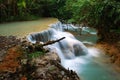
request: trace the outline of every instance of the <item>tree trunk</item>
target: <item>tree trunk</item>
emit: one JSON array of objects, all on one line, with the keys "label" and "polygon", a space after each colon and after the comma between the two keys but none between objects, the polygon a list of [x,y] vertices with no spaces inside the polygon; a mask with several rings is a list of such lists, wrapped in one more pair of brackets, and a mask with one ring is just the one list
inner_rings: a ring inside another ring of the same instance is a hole
[{"label": "tree trunk", "polygon": [[98,29],[98,34],[97,34],[99,37],[100,42],[101,41],[105,41],[108,40],[110,31],[108,27],[98,27],[97,31]]}]

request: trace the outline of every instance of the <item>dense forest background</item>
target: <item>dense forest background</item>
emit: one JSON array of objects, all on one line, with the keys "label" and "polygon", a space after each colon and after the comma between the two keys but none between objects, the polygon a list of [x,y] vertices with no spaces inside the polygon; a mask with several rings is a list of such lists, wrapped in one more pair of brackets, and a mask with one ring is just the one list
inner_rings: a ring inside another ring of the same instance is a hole
[{"label": "dense forest background", "polygon": [[115,40],[113,41],[116,41],[116,37],[119,41],[120,39],[120,1],[118,0],[0,0],[0,23],[14,21],[18,21],[31,20],[38,19],[42,17],[53,17],[57,18],[61,21],[66,23],[83,24],[87,26],[92,27],[98,30],[98,35],[101,41],[102,40],[107,40],[105,41],[112,39],[112,41],[115,37]]}]

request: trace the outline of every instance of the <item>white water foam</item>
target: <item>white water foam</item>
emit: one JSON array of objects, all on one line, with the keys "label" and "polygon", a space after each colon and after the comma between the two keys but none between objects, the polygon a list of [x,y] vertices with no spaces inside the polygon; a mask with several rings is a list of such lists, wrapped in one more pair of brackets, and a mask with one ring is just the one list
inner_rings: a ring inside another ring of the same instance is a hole
[{"label": "white water foam", "polygon": [[[61,23],[57,23],[53,25],[51,25],[51,28],[45,31],[28,35],[28,40],[33,43],[34,42],[38,41],[42,42],[46,42],[46,41],[59,39],[63,37],[67,37],[63,40],[61,40],[61,41],[51,45],[45,46],[47,47],[51,50],[49,51],[54,51],[58,53],[58,54],[61,59],[61,65],[68,69],[76,71],[78,75],[79,75],[82,80],[120,80],[118,75],[111,70],[109,70],[109,67],[104,66],[104,62],[103,64],[101,60],[106,60],[106,56],[105,58],[104,55],[101,55],[102,51],[94,47],[91,47],[87,48],[83,43],[78,40],[71,34],[67,32],[64,32],[64,27],[67,26],[67,27],[69,26]],[[92,33],[88,28],[84,28],[84,31],[91,33]],[[91,42],[86,41],[84,42],[93,45],[93,43]],[[95,34],[97,33],[95,32],[94,32]],[[71,30],[71,25],[70,28]]]}]

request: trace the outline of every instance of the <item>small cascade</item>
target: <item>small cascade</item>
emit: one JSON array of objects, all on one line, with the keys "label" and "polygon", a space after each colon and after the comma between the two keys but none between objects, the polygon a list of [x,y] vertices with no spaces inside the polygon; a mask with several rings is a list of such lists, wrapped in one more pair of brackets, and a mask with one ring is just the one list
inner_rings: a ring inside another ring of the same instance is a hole
[{"label": "small cascade", "polygon": [[[27,37],[29,41],[33,43],[40,42],[47,42],[47,41],[60,39],[60,38],[64,37],[66,38],[62,40],[51,45],[44,46],[50,49],[50,51],[55,51],[61,59],[61,65],[67,69],[76,71],[78,75],[79,75],[82,80],[120,80],[120,76],[119,78],[120,73],[115,72],[111,65],[106,63],[105,61],[106,61],[109,59],[104,55],[101,54],[104,52],[98,49],[93,46],[96,42],[97,38],[96,31],[94,29],[86,27],[82,27],[82,35],[75,35],[75,38],[71,33],[67,32],[64,32],[67,30],[72,31],[70,30],[77,32],[79,29],[79,27],[76,27],[71,24],[63,24],[60,22],[50,25],[50,28],[41,32],[29,34]],[[77,40],[78,39],[80,40]]]},{"label": "small cascade", "polygon": [[70,33],[64,31],[66,25],[67,27],[68,25],[63,24],[60,22],[58,22],[58,23],[50,25],[50,28],[47,30],[41,32],[35,33],[33,33],[27,36],[29,41],[33,43],[40,42],[48,42],[46,41],[61,39],[59,38],[65,37],[65,39],[61,40],[61,41],[51,45],[46,46],[48,47],[52,50],[55,49],[61,59],[63,58],[67,59],[71,59],[76,57],[81,56],[88,54],[88,50],[87,49],[84,45],[83,43],[78,40]]}]

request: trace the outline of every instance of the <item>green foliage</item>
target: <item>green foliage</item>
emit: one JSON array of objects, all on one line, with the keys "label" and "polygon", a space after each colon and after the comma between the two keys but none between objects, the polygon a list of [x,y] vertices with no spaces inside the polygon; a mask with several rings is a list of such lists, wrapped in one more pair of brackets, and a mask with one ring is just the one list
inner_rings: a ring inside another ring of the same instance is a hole
[{"label": "green foliage", "polygon": [[31,58],[36,58],[40,56],[46,54],[43,52],[38,51],[28,54],[28,58],[33,59]]},{"label": "green foliage", "polygon": [[[61,20],[70,18],[70,14],[71,15],[69,12],[71,11],[67,10],[66,11],[65,4],[66,0],[1,0],[0,3],[1,1],[0,6],[0,22],[16,21],[27,20],[32,20],[34,15],[34,17],[50,17],[52,17],[50,16],[55,17],[61,19]],[[31,16],[32,14],[32,18]]]},{"label": "green foliage", "polygon": [[57,12],[56,12],[58,8],[58,6],[57,6],[61,0],[0,0],[0,22],[16,21],[27,20],[37,19],[35,18],[38,17],[50,17],[51,15],[55,17],[56,14],[57,16]]},{"label": "green foliage", "polygon": [[25,0],[18,0],[17,6],[20,8],[26,8],[26,4]]},{"label": "green foliage", "polygon": [[97,29],[100,36],[104,38],[105,37],[105,33],[115,32],[119,32],[120,28],[120,1],[118,0],[0,0],[0,22],[12,21],[29,20],[36,19],[39,17],[55,17],[59,19],[60,21],[65,22],[71,23],[84,24],[88,25],[89,27],[93,27]]},{"label": "green foliage", "polygon": [[67,0],[66,3],[65,8],[66,6],[66,10],[71,11],[72,14],[70,18],[67,19],[68,22],[80,24],[82,23],[88,25],[89,27],[93,27],[97,29],[98,31],[98,33],[101,38],[105,38],[106,35],[110,33],[112,32],[110,31],[119,32],[116,30],[120,29],[120,1],[116,0]]}]

